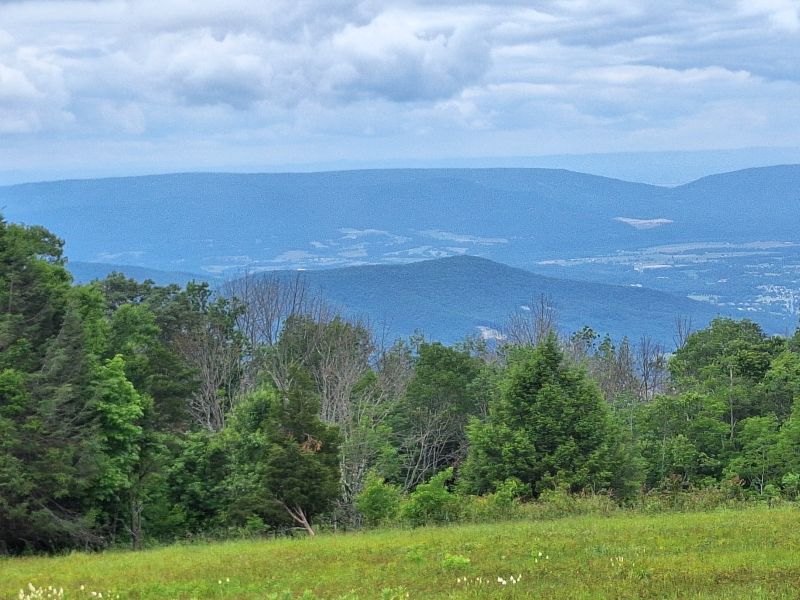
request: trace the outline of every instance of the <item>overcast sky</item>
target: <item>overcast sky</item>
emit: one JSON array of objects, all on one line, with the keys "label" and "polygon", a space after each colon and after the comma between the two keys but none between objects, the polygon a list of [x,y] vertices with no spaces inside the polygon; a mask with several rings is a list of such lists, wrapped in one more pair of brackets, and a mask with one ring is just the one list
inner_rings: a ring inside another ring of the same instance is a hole
[{"label": "overcast sky", "polygon": [[648,1],[615,0],[485,1],[226,0],[44,1],[0,1],[0,172],[71,175],[198,169],[268,169],[277,165],[379,160],[749,147],[800,146],[800,0]]}]

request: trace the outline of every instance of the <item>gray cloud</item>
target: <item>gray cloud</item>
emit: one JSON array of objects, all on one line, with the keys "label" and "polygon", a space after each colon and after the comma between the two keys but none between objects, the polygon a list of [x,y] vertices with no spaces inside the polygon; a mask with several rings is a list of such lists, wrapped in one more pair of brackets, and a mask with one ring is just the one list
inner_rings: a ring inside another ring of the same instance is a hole
[{"label": "gray cloud", "polygon": [[797,0],[688,1],[566,0],[509,1],[357,0],[273,0],[269,2],[190,0],[64,0],[60,2],[32,0],[0,3],[0,138],[13,138],[15,151],[0,154],[8,168],[31,168],[47,146],[49,158],[66,170],[84,161],[117,161],[116,165],[172,165],[176,168],[237,165],[320,160],[606,151],[780,145],[800,145],[800,131],[794,126],[800,116],[800,14]]}]

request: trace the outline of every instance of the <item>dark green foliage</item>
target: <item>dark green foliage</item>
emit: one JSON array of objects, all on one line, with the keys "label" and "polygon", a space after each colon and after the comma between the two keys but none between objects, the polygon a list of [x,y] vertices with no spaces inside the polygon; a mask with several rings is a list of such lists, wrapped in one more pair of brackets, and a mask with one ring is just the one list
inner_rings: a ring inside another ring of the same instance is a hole
[{"label": "dark green foliage", "polygon": [[38,367],[47,341],[58,332],[65,308],[71,277],[65,269],[62,254],[63,242],[42,227],[27,227],[6,223],[0,216],[0,368],[16,368],[24,370],[33,370]]},{"label": "dark green foliage", "polygon": [[[340,526],[386,523],[402,518],[412,526],[466,519],[496,519],[517,515],[522,502],[538,496],[544,515],[576,511],[593,502],[609,511],[612,499],[661,510],[755,498],[768,503],[800,497],[800,333],[789,339],[768,337],[753,322],[719,319],[689,337],[668,363],[672,379],[643,389],[635,343],[601,340],[588,328],[561,345],[552,335],[536,348],[504,347],[495,354],[479,339],[450,347],[418,337],[379,353],[367,326],[324,313],[282,315],[280,336],[268,343],[237,329],[246,308],[237,298],[218,298],[206,284],[161,287],[112,275],[102,282],[72,287],[61,256],[61,241],[43,229],[0,223],[0,554],[144,544],[194,536],[256,534],[330,522]],[[574,493],[608,492],[581,500]],[[485,496],[468,499],[449,488]],[[203,419],[201,400],[215,420]]]},{"label": "dark green foliage", "polygon": [[584,372],[566,364],[553,336],[534,349],[520,349],[516,351],[503,382],[500,399],[490,408],[489,419],[484,423],[473,421],[469,427],[470,452],[462,470],[462,475],[470,490],[477,493],[493,491],[499,483],[514,476],[527,485],[537,494],[559,482],[574,491],[608,488],[612,483],[614,472],[615,429],[609,412],[596,385],[588,379]]},{"label": "dark green foliage", "polygon": [[229,510],[238,512],[239,518],[254,515],[273,525],[281,525],[290,515],[299,525],[307,526],[314,517],[329,507],[339,492],[338,437],[335,429],[322,423],[318,417],[319,401],[307,376],[298,371],[290,388],[284,394],[271,387],[266,387],[253,393],[239,404],[226,431],[228,449],[232,468],[229,483],[234,504]]},{"label": "dark green foliage", "polygon": [[459,497],[447,488],[447,484],[453,477],[453,468],[448,468],[436,474],[428,481],[418,485],[401,506],[400,511],[401,517],[410,524],[416,526],[452,522],[458,519],[460,508]]}]

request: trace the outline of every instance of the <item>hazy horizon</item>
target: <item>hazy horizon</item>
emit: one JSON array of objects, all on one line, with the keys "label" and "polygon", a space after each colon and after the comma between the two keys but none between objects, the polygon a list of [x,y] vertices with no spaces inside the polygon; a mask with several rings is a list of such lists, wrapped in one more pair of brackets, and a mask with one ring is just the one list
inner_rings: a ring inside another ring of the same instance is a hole
[{"label": "hazy horizon", "polygon": [[[674,184],[705,173],[788,161],[768,159],[790,148],[790,157],[800,156],[800,68],[792,57],[800,54],[800,13],[794,0],[767,0],[704,4],[682,1],[662,7],[652,3],[544,1],[529,3],[515,1],[343,0],[322,4],[276,0],[260,5],[238,0],[229,2],[77,1],[14,0],[0,6],[0,183],[53,179],[189,171],[261,171],[454,164],[464,166],[558,166],[641,181]],[[674,165],[666,157],[648,170],[631,159],[618,167],[580,158],[694,151],[699,164]],[[702,151],[720,152],[724,159],[710,160]],[[751,149],[751,165],[736,155]]]}]

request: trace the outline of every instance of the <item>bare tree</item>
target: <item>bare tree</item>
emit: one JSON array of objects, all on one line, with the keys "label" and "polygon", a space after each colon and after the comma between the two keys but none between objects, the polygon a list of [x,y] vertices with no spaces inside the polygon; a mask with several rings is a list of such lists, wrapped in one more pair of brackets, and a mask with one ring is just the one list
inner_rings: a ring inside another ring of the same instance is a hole
[{"label": "bare tree", "polygon": [[240,368],[241,347],[224,327],[208,321],[191,330],[182,332],[175,337],[175,345],[184,359],[195,371],[197,387],[189,399],[188,411],[197,423],[211,431],[219,431],[225,426],[225,415],[232,406],[238,396],[238,387]]},{"label": "bare tree", "polygon": [[356,385],[370,369],[370,358],[375,350],[370,328],[365,321],[349,322],[337,317],[325,325],[324,330],[315,340],[314,356],[309,357],[310,370],[320,392],[321,410],[322,421],[339,425],[352,420],[353,391]]},{"label": "bare tree", "polygon": [[[269,273],[254,274],[250,273],[226,283],[223,289],[225,295],[234,299],[238,307],[236,326],[243,336],[247,347],[243,388],[249,390],[256,386],[260,375],[267,374],[279,390],[285,391],[290,387],[296,367],[305,367],[318,350],[318,345],[326,325],[336,317],[335,311],[313,292],[302,273],[290,278],[277,274]],[[290,343],[280,343],[289,328],[293,337]],[[303,327],[296,326],[302,322]]]},{"label": "bare tree", "polygon": [[295,522],[311,536],[316,536],[315,532],[310,524],[307,513],[302,507],[295,505],[289,505],[284,502],[280,501],[277,503],[284,508]]},{"label": "bare tree", "polygon": [[509,343],[519,346],[535,346],[551,334],[557,333],[558,315],[553,299],[542,293],[538,298],[525,308],[528,310],[519,311],[511,315],[508,319],[503,332]]},{"label": "bare tree", "polygon": [[685,345],[688,338],[693,332],[691,316],[680,316],[676,318],[673,336],[673,340],[675,345],[675,349],[678,350],[682,349]]},{"label": "bare tree", "polygon": [[322,383],[323,417],[338,425],[341,438],[339,459],[342,491],[340,506],[343,515],[354,517],[352,507],[356,497],[361,491],[368,472],[384,457],[392,435],[387,423],[404,394],[413,373],[413,362],[409,349],[401,343],[386,349],[376,349],[378,344],[371,335],[371,329],[361,320],[343,327],[341,323],[335,323],[325,341],[320,346],[323,352],[318,370],[318,377],[330,373],[329,381]]},{"label": "bare tree", "polygon": [[351,513],[355,499],[362,490],[368,473],[371,469],[385,466],[384,460],[390,457],[391,453],[386,452],[393,439],[391,428],[387,424],[387,418],[391,413],[390,402],[381,403],[376,401],[376,394],[371,390],[356,399],[354,403],[354,418],[340,428],[341,442],[339,450],[341,494],[340,507],[344,509],[343,514]]},{"label": "bare tree", "polygon": [[636,361],[638,369],[640,388],[639,399],[646,402],[652,399],[654,395],[661,390],[666,379],[667,371],[667,363],[666,354],[661,344],[654,342],[650,336],[643,335],[636,349]]},{"label": "bare tree", "polygon": [[400,451],[407,459],[404,470],[406,475],[403,484],[405,490],[410,490],[423,481],[430,475],[446,466],[458,463],[466,456],[467,448],[466,444],[453,445],[454,431],[459,430],[463,424],[461,417],[450,412],[431,411],[418,421],[422,426],[414,429],[409,437],[404,440]]},{"label": "bare tree", "polygon": [[561,344],[569,360],[578,365],[588,365],[592,358],[596,349],[596,343],[599,336],[595,331],[588,326],[584,326],[581,330],[573,333],[568,339],[562,340]]},{"label": "bare tree", "polygon": [[225,296],[236,299],[241,305],[241,311],[237,318],[237,327],[251,347],[272,346],[277,343],[286,319],[295,315],[308,313],[315,302],[315,298],[311,293],[306,279],[299,273],[292,278],[270,273],[247,273],[242,277],[226,282],[222,289]]},{"label": "bare tree", "polygon": [[606,338],[600,345],[591,366],[591,374],[598,383],[606,399],[610,402],[614,402],[619,398],[627,395],[636,396],[640,387],[636,372],[636,363],[633,351],[627,338],[623,338],[617,347],[611,342],[610,338]]}]

